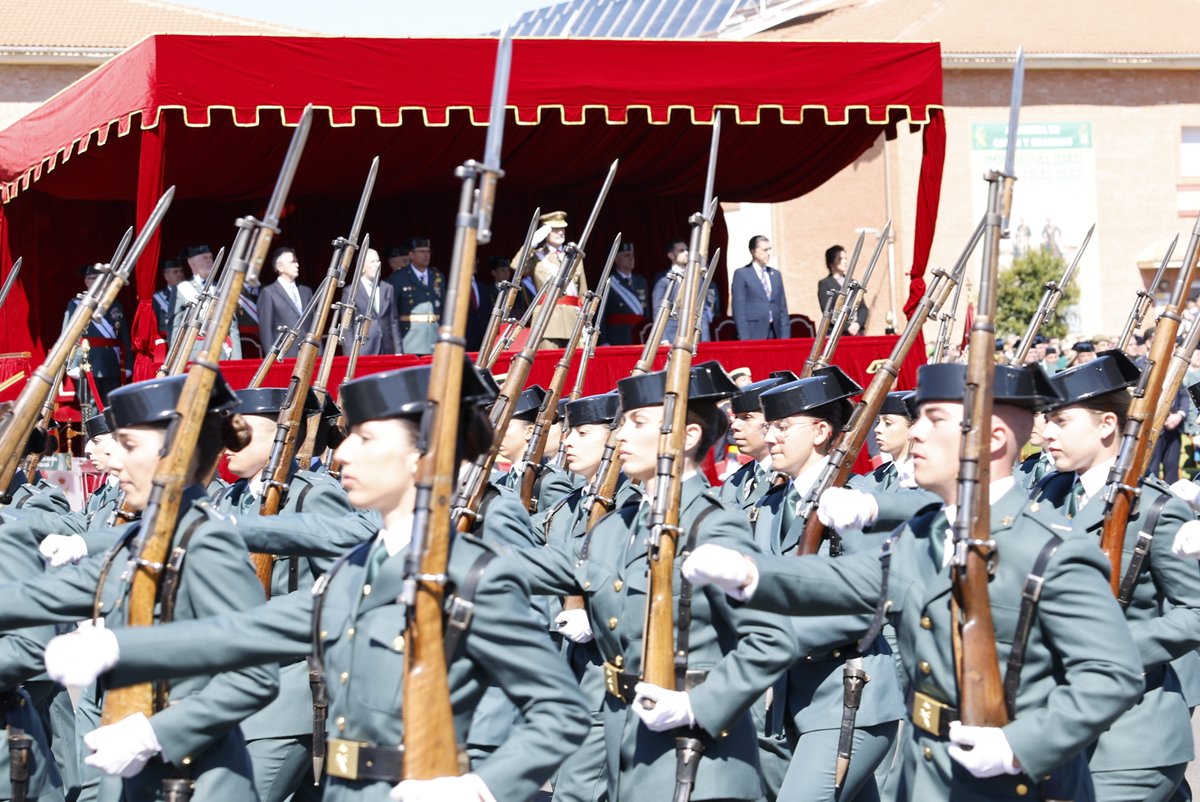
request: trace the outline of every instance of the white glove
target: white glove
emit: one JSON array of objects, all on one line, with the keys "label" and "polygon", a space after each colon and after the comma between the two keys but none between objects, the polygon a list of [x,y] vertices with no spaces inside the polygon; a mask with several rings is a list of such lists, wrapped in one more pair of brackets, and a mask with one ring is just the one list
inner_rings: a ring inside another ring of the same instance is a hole
[{"label": "white glove", "polygon": [[1194,510],[1200,509],[1200,485],[1193,481],[1185,479],[1180,479],[1170,485],[1171,492],[1177,497],[1192,506]]},{"label": "white glove", "polygon": [[949,734],[951,745],[947,748],[950,757],[965,768],[976,778],[988,778],[1005,774],[1014,775],[1020,773],[1017,761],[1002,729],[994,727],[984,727],[966,726],[957,721],[952,721]]},{"label": "white glove", "polygon": [[148,719],[143,713],[136,713],[112,725],[103,726],[86,734],[83,741],[94,752],[84,759],[86,764],[99,769],[106,774],[130,778],[139,774],[148,760],[163,750]]},{"label": "white glove", "polygon": [[751,597],[757,585],[758,574],[752,560],[741,553],[732,549],[712,544],[703,544],[695,549],[685,560],[681,567],[682,576],[696,586],[714,584],[721,588],[730,596],[740,601],[744,601]]},{"label": "white glove", "polygon": [[1182,559],[1200,559],[1200,521],[1186,521],[1177,531],[1172,547],[1173,554]]},{"label": "white glove", "polygon": [[[671,691],[646,682],[639,682],[635,687],[635,697],[632,703],[632,709],[645,726],[652,731],[661,732],[686,726],[690,727],[696,725],[688,694],[680,691]],[[652,709],[647,709],[644,703],[648,699],[655,703]]]},{"label": "white glove", "polygon": [[81,375],[81,371],[79,367],[72,367],[67,369],[66,374],[70,378],[75,381],[79,380]]},{"label": "white glove", "polygon": [[400,802],[497,802],[481,778],[473,774],[463,776],[445,777],[422,781],[414,780],[405,780],[393,788],[390,793],[390,799]]},{"label": "white glove", "polygon": [[119,657],[119,648],[116,635],[105,628],[103,620],[95,624],[90,619],[80,623],[76,631],[53,638],[47,645],[44,657],[48,675],[55,681],[67,687],[80,688],[88,686],[99,676],[117,664]]},{"label": "white glove", "polygon": [[582,609],[565,609],[556,616],[555,621],[559,634],[576,644],[582,644],[592,641],[594,636],[586,610]]},{"label": "white glove", "polygon": [[65,535],[55,534],[48,534],[41,542],[38,549],[40,557],[49,567],[54,568],[76,563],[88,555],[86,540],[76,534]]},{"label": "white glove", "polygon": [[531,246],[536,247],[545,241],[553,229],[549,224],[544,224],[535,231],[531,240]]},{"label": "white glove", "polygon": [[878,517],[878,505],[873,495],[854,489],[832,487],[824,491],[819,500],[817,511],[818,518],[821,523],[842,533],[848,530],[862,529],[874,523]]}]

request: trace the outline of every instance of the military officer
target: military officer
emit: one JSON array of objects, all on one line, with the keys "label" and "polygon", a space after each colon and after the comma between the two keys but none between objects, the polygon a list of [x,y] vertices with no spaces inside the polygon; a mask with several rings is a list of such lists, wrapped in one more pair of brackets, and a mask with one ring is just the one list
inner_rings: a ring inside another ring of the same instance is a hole
[{"label": "military officer", "polygon": [[399,320],[399,330],[402,340],[400,353],[423,355],[432,353],[444,302],[445,282],[443,274],[435,267],[431,267],[431,252],[430,239],[415,237],[408,241],[409,266],[394,271],[387,279],[393,289]]},{"label": "military officer", "polygon": [[[602,519],[588,535],[585,558],[578,560],[572,548],[551,548],[520,551],[536,593],[584,596],[587,616],[598,651],[605,661],[607,694],[604,710],[609,800],[665,798],[676,788],[676,736],[687,732],[705,744],[695,777],[693,799],[757,800],[762,794],[749,707],[796,657],[796,646],[784,620],[734,607],[721,593],[691,591],[676,572],[672,587],[680,587],[674,618],[681,639],[676,661],[682,680],[675,691],[640,681],[649,574],[648,517],[656,479],[657,444],[662,425],[665,371],[618,380],[623,419],[618,431],[618,457],[627,476],[642,483],[646,493]],[[681,531],[676,562],[700,543],[721,543],[754,552],[754,543],[744,516],[726,509],[709,489],[697,469],[710,447],[724,435],[727,419],[716,403],[732,395],[736,387],[716,362],[693,366],[689,382],[688,417],[681,468],[683,475],[679,519]]]},{"label": "military officer", "polygon": [[599,313],[601,324],[601,343],[608,345],[628,345],[640,342],[640,328],[651,313],[646,310],[649,304],[649,288],[645,277],[635,272],[635,255],[633,242],[622,242],[614,262],[614,270],[611,275],[609,293],[605,306]]},{"label": "military officer", "polygon": [[[131,372],[131,347],[128,320],[119,301],[114,301],[103,316],[93,316],[82,336],[88,340],[90,346],[89,357],[94,381],[102,403],[107,404],[108,394],[122,383],[125,376]],[[84,279],[85,285],[89,290],[104,271],[105,265],[94,263],[83,266],[80,272]],[[68,304],[64,318],[64,327],[79,304],[79,298],[73,298]],[[74,377],[79,378],[79,356],[69,367],[69,371]]]},{"label": "military officer", "polygon": [[[1096,742],[1089,763],[1099,801],[1171,799],[1194,752],[1189,714],[1172,660],[1189,657],[1200,644],[1200,571],[1194,563],[1174,559],[1170,553],[1173,537],[1181,525],[1193,518],[1191,510],[1154,476],[1142,480],[1138,502],[1126,525],[1120,570],[1120,602],[1141,656],[1146,688],[1139,702],[1114,723]],[[1044,450],[1054,459],[1057,472],[1046,475],[1033,490],[1033,498],[1071,515],[1074,535],[1097,546],[1108,513],[1104,490],[1118,451],[1131,396],[1127,388],[1137,382],[1141,372],[1122,351],[1106,351],[1087,362],[1049,377],[1061,397],[1046,413]]]},{"label": "military officer", "polygon": [[[181,252],[180,259],[184,261],[191,273],[190,278],[180,282],[171,288],[171,323],[167,338],[168,342],[181,328],[186,318],[188,306],[197,302],[206,281],[214,268],[214,259],[212,249],[207,245],[186,246]],[[221,359],[241,360],[242,356],[240,334],[236,318],[231,324],[230,332],[222,349]],[[194,357],[204,350],[203,337],[198,337],[190,357]]]},{"label": "military officer", "polygon": [[[272,666],[242,669],[213,676],[189,670],[189,678],[167,684],[168,705],[148,717],[140,712],[83,736],[91,752],[84,762],[106,773],[100,798],[162,799],[162,781],[172,778],[195,782],[192,801],[237,799],[258,800],[239,723],[275,697],[278,671]],[[238,417],[227,415],[238,399],[219,377],[194,452],[175,530],[175,547],[187,551],[173,597],[173,618],[183,620],[261,605],[263,595],[246,557],[246,548],[230,520],[208,504],[202,482],[213,470],[223,447],[234,450],[246,444],[244,425]],[[98,556],[27,581],[3,586],[7,602],[0,611],[0,629],[43,623],[70,622],[92,616],[96,596],[108,627],[121,628],[126,622],[131,589],[128,579],[107,569],[135,558],[138,526],[129,526],[108,562]],[[106,414],[115,433],[109,468],[118,474],[130,510],[143,510],[147,504],[169,421],[173,420],[186,376],[144,381],[113,391]],[[85,687],[90,681],[65,683]]]},{"label": "military officer", "polygon": [[[519,272],[519,267],[523,262],[534,261],[532,273],[535,292],[541,290],[544,285],[552,281],[567,257],[564,247],[566,243],[566,212],[556,211],[541,215],[539,219],[541,226],[534,234],[532,248],[528,254],[517,254],[512,261],[512,267]],[[567,277],[567,282],[547,325],[538,348],[560,348],[565,347],[573,329],[574,323],[580,312],[581,299],[588,292],[582,257],[576,261],[572,275]]]},{"label": "military officer", "polygon": [[171,325],[171,289],[185,279],[185,264],[179,259],[173,258],[162,261],[160,271],[165,283],[163,288],[155,292],[152,299],[160,338],[165,339]]},{"label": "military officer", "polygon": [[[870,617],[843,615],[792,619],[794,628],[803,656],[776,686],[759,737],[764,777],[783,800],[875,799],[878,795],[874,773],[887,756],[896,737],[898,721],[904,717],[903,695],[889,644],[880,636],[859,644],[870,624]],[[800,543],[805,521],[794,513],[824,469],[852,408],[848,399],[862,389],[835,366],[814,371],[813,377],[769,388],[759,395],[772,469],[789,478],[789,483],[770,489],[752,513],[756,543],[767,554],[793,554]],[[869,679],[859,694],[856,721],[845,721],[845,671],[865,671]],[[860,532],[839,533],[837,553],[876,552],[883,540],[865,538]],[[838,789],[835,778],[840,739],[851,738],[849,770]],[[821,553],[830,554],[832,540],[822,542]],[[784,744],[779,743],[784,732],[797,733]],[[794,753],[783,777],[780,764]]]},{"label": "military officer", "polygon": [[718,490],[718,497],[729,506],[738,506],[746,511],[752,509],[770,487],[773,474],[771,463],[770,448],[764,439],[766,422],[759,405],[759,397],[765,391],[798,378],[794,373],[787,371],[777,376],[742,386],[730,401],[731,420],[729,425],[731,437],[739,452],[752,458],[725,481]]},{"label": "military officer", "polygon": [[[398,799],[459,801],[530,799],[582,737],[588,720],[578,690],[547,639],[543,624],[531,615],[528,587],[512,562],[468,534],[455,538],[448,567],[447,594],[473,604],[473,613],[450,652],[449,681],[459,743],[468,740],[467,723],[485,687],[499,686],[522,713],[507,741],[464,776],[401,784],[401,745],[406,724],[401,708],[406,610],[400,596],[416,494],[419,422],[428,395],[428,365],[371,375],[343,384],[341,392],[350,434],[336,451],[351,504],[379,511],[385,523],[374,538],[348,553],[322,584],[322,593],[296,592],[244,613],[162,627],[160,632],[98,631],[62,641],[61,657],[47,659],[52,676],[65,667],[78,668],[85,677],[117,664],[112,679],[118,683],[212,667],[298,659],[314,648],[328,685],[330,733],[325,802]],[[464,377],[460,456],[470,462],[491,440],[487,424],[476,407],[491,395],[471,368]],[[467,577],[478,582],[472,595]],[[487,538],[490,520],[482,526]]]},{"label": "military officer", "polygon": [[[939,496],[949,507],[931,507],[893,534],[881,556],[865,552],[836,558],[755,556],[741,558],[728,548],[701,547],[685,562],[684,572],[695,584],[715,583],[749,606],[801,615],[866,613],[877,608],[876,621],[889,616],[896,625],[910,689],[910,735],[905,746],[900,799],[1010,800],[1092,798],[1085,751],[1140,695],[1143,687],[1139,652],[1108,587],[1107,568],[1096,546],[1071,536],[1068,524],[1045,505],[1035,507],[1013,483],[1012,468],[1032,425],[1030,407],[1050,400],[1049,391],[1035,388],[1038,376],[1024,369],[996,366],[995,410],[990,423],[990,519],[996,554],[988,592],[1000,664],[1007,667],[1010,723],[1000,728],[960,725],[949,564],[954,559],[950,522],[955,520],[965,372],[963,365],[941,364],[920,367],[916,399],[918,419],[910,431],[916,482]],[[1021,592],[1032,581],[1042,589],[1035,607]],[[1025,639],[1016,632],[1023,607],[1030,624]]]}]

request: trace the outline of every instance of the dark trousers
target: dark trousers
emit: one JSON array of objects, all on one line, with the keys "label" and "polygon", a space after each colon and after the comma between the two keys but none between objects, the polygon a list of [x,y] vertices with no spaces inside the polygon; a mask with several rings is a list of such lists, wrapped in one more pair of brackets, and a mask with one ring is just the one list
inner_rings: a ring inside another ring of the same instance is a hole
[{"label": "dark trousers", "polygon": [[1179,427],[1173,430],[1163,430],[1157,441],[1150,460],[1149,475],[1159,475],[1160,469],[1163,480],[1169,484],[1178,481],[1181,452],[1181,445],[1182,433]]}]

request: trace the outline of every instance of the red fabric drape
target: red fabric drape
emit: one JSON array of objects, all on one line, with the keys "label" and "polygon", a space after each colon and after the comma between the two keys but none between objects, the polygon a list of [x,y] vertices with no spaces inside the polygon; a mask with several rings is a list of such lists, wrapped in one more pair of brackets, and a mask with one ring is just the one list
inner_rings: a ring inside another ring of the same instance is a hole
[{"label": "red fabric drape", "polygon": [[[159,338],[158,326],[152,300],[155,288],[161,241],[161,228],[148,242],[135,268],[134,283],[138,300],[130,331],[132,350],[132,381],[138,381],[152,377],[156,368],[154,363],[155,349]],[[144,225],[164,191],[166,121],[162,120],[157,128],[142,130],[138,166],[137,204],[136,211],[138,230]]]},{"label": "red fabric drape", "polygon": [[927,268],[934,235],[940,199],[940,189],[945,158],[946,136],[944,117],[940,110],[933,110],[929,123],[923,128],[923,154],[918,192],[912,267],[908,300],[904,306],[905,315],[910,317],[927,288],[923,277]]}]

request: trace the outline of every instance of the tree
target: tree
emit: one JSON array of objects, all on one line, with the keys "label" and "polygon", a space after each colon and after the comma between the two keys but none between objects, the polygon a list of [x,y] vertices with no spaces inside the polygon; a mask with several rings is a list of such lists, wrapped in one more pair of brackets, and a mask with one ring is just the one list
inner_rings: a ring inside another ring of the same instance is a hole
[{"label": "tree", "polygon": [[[1033,318],[1048,282],[1059,282],[1067,264],[1065,259],[1043,248],[1035,248],[1013,259],[1011,266],[999,273],[997,284],[996,328],[998,337],[1022,336]],[[1063,337],[1068,333],[1065,318],[1066,310],[1078,301],[1079,293],[1076,277],[1072,277],[1062,295],[1055,314],[1044,321],[1038,332],[1046,337]]]}]

